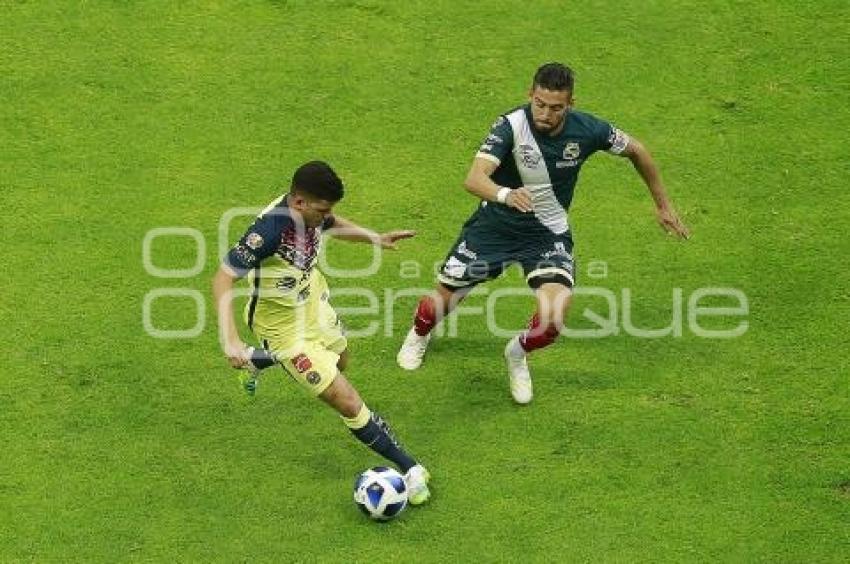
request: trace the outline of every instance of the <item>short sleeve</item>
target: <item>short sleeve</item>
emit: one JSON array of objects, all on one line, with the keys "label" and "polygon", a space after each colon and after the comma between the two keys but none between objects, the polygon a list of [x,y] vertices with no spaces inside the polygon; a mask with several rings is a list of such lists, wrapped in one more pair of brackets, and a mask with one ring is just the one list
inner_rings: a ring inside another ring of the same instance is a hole
[{"label": "short sleeve", "polygon": [[223,260],[224,264],[228,265],[240,278],[246,274],[264,259],[274,254],[280,244],[281,230],[271,216],[266,216],[257,219],[234,246],[230,250]]},{"label": "short sleeve", "polygon": [[513,145],[513,131],[508,119],[501,115],[492,125],[489,133],[479,148],[476,157],[484,158],[498,164],[512,151]]},{"label": "short sleeve", "polygon": [[630,139],[629,135],[615,126],[601,119],[596,119],[594,126],[594,140],[598,150],[604,150],[615,155],[619,155],[623,153],[628,146]]}]

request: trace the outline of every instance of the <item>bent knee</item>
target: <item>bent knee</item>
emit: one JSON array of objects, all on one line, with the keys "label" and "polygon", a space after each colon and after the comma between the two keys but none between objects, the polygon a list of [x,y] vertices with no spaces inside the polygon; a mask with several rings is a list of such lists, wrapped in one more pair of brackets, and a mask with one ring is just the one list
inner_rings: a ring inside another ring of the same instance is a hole
[{"label": "bent knee", "polygon": [[342,372],[346,370],[349,365],[350,357],[347,349],[340,354],[336,365],[339,371]]}]

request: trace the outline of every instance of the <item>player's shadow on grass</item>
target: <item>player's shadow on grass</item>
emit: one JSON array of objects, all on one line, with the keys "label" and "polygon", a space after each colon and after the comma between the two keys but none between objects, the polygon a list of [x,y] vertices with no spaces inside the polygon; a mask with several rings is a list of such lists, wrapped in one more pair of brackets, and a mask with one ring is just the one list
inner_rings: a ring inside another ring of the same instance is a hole
[{"label": "player's shadow on grass", "polygon": [[[490,338],[457,338],[433,340],[426,360],[425,370],[446,375],[447,367],[451,367],[451,377],[445,379],[453,395],[466,396],[467,405],[489,404],[493,396],[509,400],[507,371],[503,354],[504,342]],[[567,389],[571,397],[578,391],[598,391],[618,388],[619,375],[607,372],[590,370],[582,366],[580,356],[573,353],[569,347],[556,345],[550,349],[537,352],[530,356],[529,361],[535,388],[548,394],[560,394]]]}]

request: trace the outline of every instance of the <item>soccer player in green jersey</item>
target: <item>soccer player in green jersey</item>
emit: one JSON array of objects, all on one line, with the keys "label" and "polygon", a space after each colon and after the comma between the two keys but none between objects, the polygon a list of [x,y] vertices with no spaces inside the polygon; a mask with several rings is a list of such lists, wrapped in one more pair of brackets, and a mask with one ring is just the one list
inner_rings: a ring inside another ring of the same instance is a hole
[{"label": "soccer player in green jersey", "polygon": [[497,119],[473,160],[465,185],[468,191],[483,201],[465,224],[441,268],[435,292],[420,299],[413,324],[397,356],[401,368],[415,370],[421,365],[433,328],[479,283],[498,277],[509,264],[518,263],[523,269],[527,283],[536,293],[537,309],[526,330],[509,341],[505,349],[511,393],[516,403],[525,404],[533,400],[532,383],[526,359],[528,353],[551,344],[561,332],[570,303],[575,276],[572,237],[567,215],[581,166],[594,152],[601,151],[629,159],[648,188],[655,203],[657,219],[665,230],[682,238],[688,238],[688,232],[671,204],[651,155],[639,141],[609,123],[590,114],[573,109],[574,74],[567,66],[549,62],[538,69],[533,79],[528,103],[504,114]]},{"label": "soccer player in green jersey", "polygon": [[341,239],[377,244],[384,248],[395,249],[397,241],[413,236],[413,231],[392,231],[380,235],[332,213],[334,206],[343,198],[344,186],[336,173],[325,162],[313,161],[300,166],[294,174],[289,192],[273,202],[266,208],[225,257],[213,281],[213,292],[217,310],[221,341],[230,364],[235,368],[247,368],[257,356],[239,337],[234,319],[231,301],[235,281],[248,275],[253,290],[245,311],[246,322],[263,345],[266,355],[279,363],[292,378],[339,413],[345,424],[358,439],[374,451],[396,464],[405,476],[411,504],[420,504],[427,500],[429,472],[398,444],[386,422],[366,406],[357,391],[343,374],[348,360],[347,342],[336,314],[329,302],[329,287],[316,265],[323,232]]}]

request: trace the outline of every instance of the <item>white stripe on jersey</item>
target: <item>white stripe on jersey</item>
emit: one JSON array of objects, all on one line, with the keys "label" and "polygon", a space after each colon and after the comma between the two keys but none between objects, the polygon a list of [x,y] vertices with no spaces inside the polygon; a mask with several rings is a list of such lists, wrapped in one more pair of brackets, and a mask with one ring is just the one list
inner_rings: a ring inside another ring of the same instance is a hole
[{"label": "white stripe on jersey", "polygon": [[513,155],[517,169],[524,185],[531,193],[535,216],[545,226],[556,234],[562,234],[569,229],[566,212],[556,198],[543,155],[537,142],[534,138],[524,110],[522,107],[506,116],[512,127],[514,138]]}]

